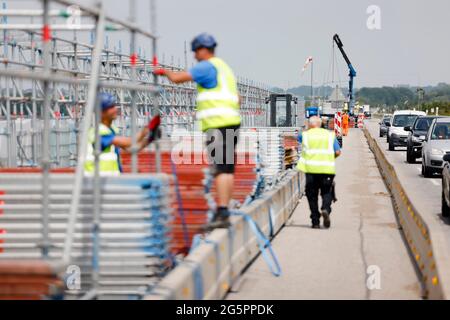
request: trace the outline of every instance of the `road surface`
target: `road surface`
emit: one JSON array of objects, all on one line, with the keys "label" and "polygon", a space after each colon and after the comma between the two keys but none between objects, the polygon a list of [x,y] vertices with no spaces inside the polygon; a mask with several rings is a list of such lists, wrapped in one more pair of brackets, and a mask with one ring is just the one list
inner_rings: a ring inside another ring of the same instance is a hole
[{"label": "road surface", "polygon": [[[421,159],[417,159],[416,164],[408,164],[406,161],[406,148],[402,147],[397,147],[395,151],[389,151],[386,137],[380,138],[377,121],[373,120],[366,123],[366,126],[373,137],[375,137],[381,148],[388,160],[394,167],[397,174],[410,199],[418,211],[423,214],[427,214],[438,220],[440,224],[444,225],[448,222],[442,219],[441,210],[441,197],[442,189],[441,176],[436,175],[432,178],[424,178],[421,174]],[[450,228],[449,233],[450,236]]]},{"label": "road surface", "polygon": [[[270,273],[263,259],[259,257],[242,276],[226,299],[232,300],[239,299],[421,299],[421,288],[418,277],[398,226],[392,203],[362,131],[358,129],[352,129],[344,142],[343,156],[337,161],[337,191],[338,201],[333,208],[331,230],[314,230],[310,228],[309,209],[305,197],[301,200],[291,219],[273,242],[274,249],[281,263],[283,274],[277,278]],[[380,272],[379,282],[373,276]],[[369,278],[371,284],[370,289],[366,282]],[[370,277],[368,272],[376,272]]]}]

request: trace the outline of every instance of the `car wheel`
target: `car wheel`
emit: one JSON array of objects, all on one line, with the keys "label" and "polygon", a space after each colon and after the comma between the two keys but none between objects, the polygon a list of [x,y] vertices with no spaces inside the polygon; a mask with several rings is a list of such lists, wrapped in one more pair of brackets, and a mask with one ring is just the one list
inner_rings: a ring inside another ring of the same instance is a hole
[{"label": "car wheel", "polygon": [[393,142],[390,138],[389,145],[389,151],[395,151],[395,147]]},{"label": "car wheel", "polygon": [[442,213],[443,217],[450,217],[450,208],[447,204],[445,197],[444,191],[442,191]]},{"label": "car wheel", "polygon": [[382,139],[383,135],[383,134],[380,130],[379,134],[379,138],[380,136]]},{"label": "car wheel", "polygon": [[407,162],[410,164],[412,164],[416,162],[416,159],[408,149],[407,154]]},{"label": "car wheel", "polygon": [[432,176],[432,172],[426,165],[422,164],[422,175],[426,178],[431,178]]},{"label": "car wheel", "polygon": [[386,140],[388,144],[390,142],[389,135],[387,135],[387,139]]}]

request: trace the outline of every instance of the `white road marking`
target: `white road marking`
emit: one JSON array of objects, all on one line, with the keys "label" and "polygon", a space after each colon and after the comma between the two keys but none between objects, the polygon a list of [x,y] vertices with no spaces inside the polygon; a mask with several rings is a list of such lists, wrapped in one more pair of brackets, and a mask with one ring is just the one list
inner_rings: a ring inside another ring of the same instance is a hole
[{"label": "white road marking", "polygon": [[435,185],[438,186],[440,186],[440,183],[437,181],[433,179],[428,180]]}]

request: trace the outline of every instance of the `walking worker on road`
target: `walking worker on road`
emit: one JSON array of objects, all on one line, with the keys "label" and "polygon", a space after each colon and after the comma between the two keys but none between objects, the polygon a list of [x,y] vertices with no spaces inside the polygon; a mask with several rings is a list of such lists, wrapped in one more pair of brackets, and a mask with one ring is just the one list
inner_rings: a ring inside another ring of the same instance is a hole
[{"label": "walking worker on road", "polygon": [[155,70],[155,74],[165,76],[174,83],[181,83],[193,81],[197,83],[198,94],[197,99],[197,119],[201,121],[202,131],[207,133],[207,140],[208,150],[212,145],[211,155],[218,196],[218,208],[212,220],[205,229],[210,230],[216,228],[226,228],[230,227],[228,206],[232,196],[234,182],[235,162],[235,152],[241,120],[240,113],[240,99],[237,86],[237,82],[232,70],[223,60],[215,56],[215,51],[217,43],[213,36],[203,33],[196,37],[192,42],[192,50],[195,54],[195,58],[199,63],[189,71],[181,72],[174,72],[163,69]]},{"label": "walking worker on road", "polygon": [[[132,146],[132,138],[128,137],[118,136],[118,129],[113,125],[113,121],[117,118],[117,104],[114,96],[108,93],[102,93],[99,97],[99,108],[101,108],[101,116],[99,128],[99,133],[101,137],[101,152],[99,156],[99,166],[101,175],[120,175],[122,168],[120,157],[120,149],[129,150]],[[143,128],[137,135],[137,140],[139,151],[143,149],[149,144],[156,139],[159,133],[160,117],[156,115],[149,123],[147,127]],[[87,155],[85,163],[85,171],[86,175],[92,175],[95,171],[95,128],[90,128],[89,130]]]},{"label": "walking worker on road", "polygon": [[346,136],[348,135],[349,131],[349,116],[347,112],[345,112],[343,116],[342,122],[343,126],[343,135]]},{"label": "walking worker on road", "polygon": [[[335,159],[341,155],[340,147],[334,132],[321,128],[321,118],[312,116],[309,120],[309,130],[303,133],[302,138],[302,155],[297,167],[301,171],[305,173],[306,177],[306,192],[311,212],[312,227],[315,229],[320,229],[320,217],[323,217],[324,227],[328,229],[331,225],[330,219],[331,209],[331,205],[334,198],[333,185],[336,172],[335,165]],[[319,190],[322,197],[322,206],[320,212],[318,203],[319,197]]]}]

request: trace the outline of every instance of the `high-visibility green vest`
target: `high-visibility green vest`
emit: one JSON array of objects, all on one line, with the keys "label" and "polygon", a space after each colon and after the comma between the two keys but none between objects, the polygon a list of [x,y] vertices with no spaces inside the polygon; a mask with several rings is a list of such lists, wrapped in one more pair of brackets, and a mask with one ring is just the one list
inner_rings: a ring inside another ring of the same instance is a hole
[{"label": "high-visibility green vest", "polygon": [[[99,159],[99,170],[101,175],[120,175],[119,159],[114,145],[111,145],[101,152]],[[95,170],[95,159],[94,155],[95,141],[95,129],[90,127],[88,137],[88,146],[86,159],[85,164],[85,172],[88,176],[94,174]],[[100,136],[111,135],[112,133],[116,134],[118,133],[118,129],[114,127],[110,128],[103,124],[100,124],[99,128],[99,132]]]},{"label": "high-visibility green vest", "polygon": [[335,164],[335,153],[334,149],[335,133],[325,129],[319,128],[315,128],[307,131],[302,134],[302,154],[297,166],[297,169],[305,173],[314,174],[330,174],[332,175],[336,173]]},{"label": "high-visibility green vest", "polygon": [[231,126],[240,125],[241,119],[239,111],[240,107],[239,102],[239,97],[236,79],[231,69],[222,59],[215,57],[208,60],[208,61],[213,64],[217,71],[217,86],[211,89],[207,89],[198,84],[197,109],[196,118],[201,121],[202,132],[212,128],[219,128]]}]

